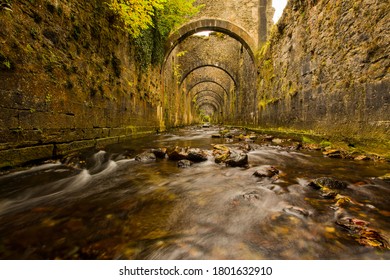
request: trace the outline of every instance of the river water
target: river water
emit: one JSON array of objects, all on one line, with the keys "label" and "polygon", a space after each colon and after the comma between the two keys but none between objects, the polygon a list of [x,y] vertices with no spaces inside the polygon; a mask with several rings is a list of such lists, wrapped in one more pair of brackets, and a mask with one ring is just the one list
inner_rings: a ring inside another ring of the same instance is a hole
[{"label": "river water", "polygon": [[[166,159],[149,162],[134,161],[136,155],[151,148],[182,146],[212,150],[212,144],[223,144],[227,139],[215,139],[210,136],[218,132],[218,127],[205,128],[191,127],[164,134],[149,136],[111,147],[103,151],[89,151],[64,163],[51,162],[0,176],[0,259],[7,259],[366,259],[390,259],[389,249],[373,246],[366,246],[359,243],[356,234],[336,224],[337,219],[349,217],[370,222],[369,226],[389,241],[390,233],[390,182],[377,178],[389,172],[390,163],[370,162],[327,158],[317,151],[296,151],[256,140],[255,149],[249,152],[249,166],[245,168],[231,167],[215,163],[211,153],[208,161],[194,164],[188,168],[178,168],[176,162]],[[348,187],[339,193],[349,200],[340,206],[332,199],[322,197],[319,191],[307,186],[312,179],[329,176],[348,183]],[[256,170],[273,166],[281,172],[276,178],[258,178],[252,175]]]}]

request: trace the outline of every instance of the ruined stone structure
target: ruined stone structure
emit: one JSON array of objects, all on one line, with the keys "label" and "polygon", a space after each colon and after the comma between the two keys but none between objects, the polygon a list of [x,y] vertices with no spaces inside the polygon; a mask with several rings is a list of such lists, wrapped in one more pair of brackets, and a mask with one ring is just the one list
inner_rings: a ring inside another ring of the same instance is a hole
[{"label": "ruined stone structure", "polygon": [[[291,130],[323,135],[328,138],[346,139],[353,146],[359,141],[380,143],[388,151],[390,136],[389,20],[387,2],[370,0],[345,1],[307,0],[290,0],[283,17],[276,26],[272,26],[272,0],[198,0],[197,4],[205,4],[201,12],[173,32],[166,42],[164,64],[145,67],[141,57],[152,59],[149,54],[154,43],[152,38],[144,44],[131,41],[125,33],[115,28],[115,18],[109,13],[105,1],[46,0],[22,1],[14,0],[12,12],[0,10],[0,168],[10,167],[39,159],[58,158],[77,150],[89,147],[102,147],[140,135],[179,126],[195,124],[205,121],[256,128]],[[214,31],[209,37],[191,36],[201,31]]]},{"label": "ruined stone structure", "polygon": [[[254,122],[257,116],[256,95],[256,61],[255,56],[260,46],[265,43],[272,24],[270,20],[273,14],[272,1],[255,0],[237,1],[209,1],[199,0],[195,3],[203,6],[200,13],[193,17],[185,24],[172,33],[166,45],[166,56],[163,68],[164,78],[164,92],[172,93],[178,98],[169,100],[165,107],[171,108],[167,111],[182,112],[174,116],[168,116],[168,122],[178,124],[190,124],[195,121],[199,122],[199,116],[204,116],[203,107],[208,107],[209,116],[216,122],[247,125]],[[219,85],[221,90],[225,92],[225,99],[214,100],[214,95],[218,94],[212,87],[217,87],[212,81],[222,76],[230,77],[229,81]],[[216,31],[212,36],[203,38],[192,35],[202,31]],[[202,98],[192,98],[197,95],[197,90],[202,92]],[[194,88],[194,79],[203,84]]]}]

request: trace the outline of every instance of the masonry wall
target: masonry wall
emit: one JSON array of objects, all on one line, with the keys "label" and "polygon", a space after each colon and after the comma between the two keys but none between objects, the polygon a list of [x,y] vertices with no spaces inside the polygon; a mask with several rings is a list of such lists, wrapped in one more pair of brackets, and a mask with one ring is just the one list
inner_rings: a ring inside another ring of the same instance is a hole
[{"label": "masonry wall", "polygon": [[351,1],[331,0],[313,0],[309,1],[291,0],[288,5],[282,18],[273,32],[270,41],[266,44],[261,52],[259,72],[259,115],[258,125],[262,127],[312,131],[346,140],[352,142],[361,140],[380,141],[388,146],[390,139],[390,109],[389,38],[390,22],[388,18],[388,1],[364,0]]},{"label": "masonry wall", "polygon": [[80,1],[70,0],[62,1],[48,0],[24,1],[13,1],[12,11],[0,10],[0,168],[11,166],[30,161],[64,155],[74,150],[94,146],[101,147],[139,134],[154,132],[160,127],[161,112],[157,109],[160,102],[160,82],[159,69],[141,69],[139,55],[136,54],[136,45],[121,31],[114,28],[115,18],[108,10],[105,1]]}]

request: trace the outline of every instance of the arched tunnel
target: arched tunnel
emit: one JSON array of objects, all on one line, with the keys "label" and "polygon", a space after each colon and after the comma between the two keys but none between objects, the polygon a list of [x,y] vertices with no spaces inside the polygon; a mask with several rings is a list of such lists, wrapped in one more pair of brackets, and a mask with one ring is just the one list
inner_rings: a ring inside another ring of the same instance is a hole
[{"label": "arched tunnel", "polygon": [[244,30],[229,22],[214,20],[199,20],[185,25],[172,35],[167,46],[165,62],[163,68],[164,91],[166,95],[166,115],[168,123],[188,125],[201,122],[246,124],[253,123],[257,108],[256,93],[256,67],[254,57],[254,44],[252,39]]}]

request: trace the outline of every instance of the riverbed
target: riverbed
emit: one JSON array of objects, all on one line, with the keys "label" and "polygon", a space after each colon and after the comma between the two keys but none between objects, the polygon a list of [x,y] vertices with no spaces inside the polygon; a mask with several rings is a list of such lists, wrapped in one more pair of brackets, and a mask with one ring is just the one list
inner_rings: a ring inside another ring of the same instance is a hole
[{"label": "riverbed", "polygon": [[[194,260],[217,259],[390,259],[390,251],[386,246],[390,232],[390,182],[379,178],[390,171],[389,162],[361,161],[324,157],[321,151],[299,150],[254,138],[249,142],[248,165],[244,167],[231,167],[222,163],[216,164],[212,151],[215,144],[238,147],[243,139],[212,138],[221,131],[221,127],[191,127],[136,139],[100,150],[90,150],[59,161],[50,161],[0,176],[0,259],[190,259]],[[193,164],[187,168],[179,168],[176,161],[166,158],[142,162],[135,160],[137,155],[153,148],[171,148],[176,146],[198,148],[207,152],[208,161]],[[317,189],[309,186],[311,181],[325,177],[346,183],[346,188],[337,191],[337,196],[329,197]],[[276,169],[275,176],[253,176],[259,170],[269,170]],[[381,239],[361,236],[372,231]],[[339,222],[348,218],[354,225],[346,226]]]}]

